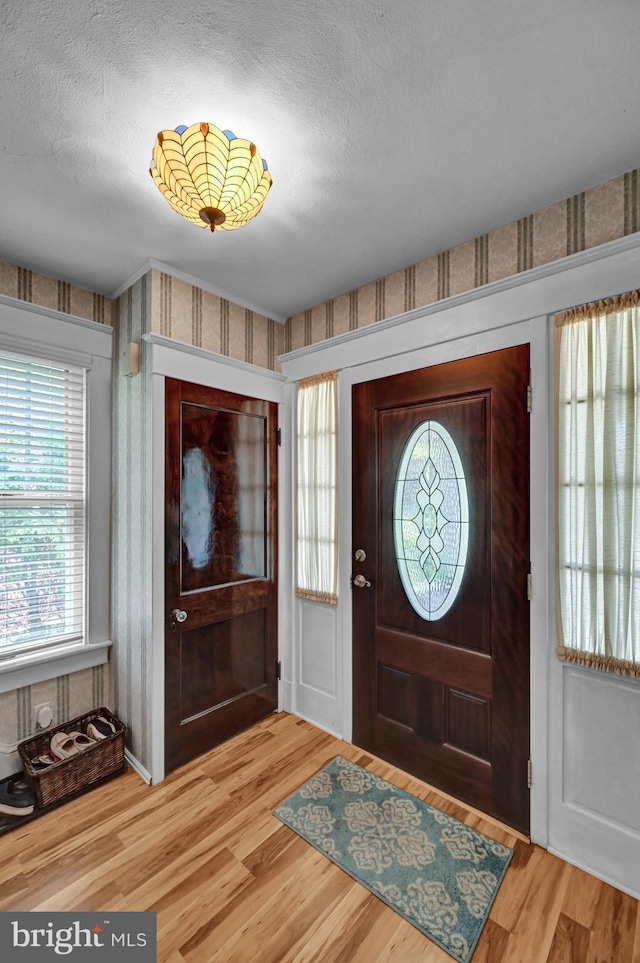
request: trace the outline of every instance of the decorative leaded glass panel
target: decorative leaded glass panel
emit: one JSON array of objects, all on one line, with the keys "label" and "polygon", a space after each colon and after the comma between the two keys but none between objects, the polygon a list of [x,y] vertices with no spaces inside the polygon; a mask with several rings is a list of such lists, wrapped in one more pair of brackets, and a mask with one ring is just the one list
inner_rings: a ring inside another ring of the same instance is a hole
[{"label": "decorative leaded glass panel", "polygon": [[397,564],[403,588],[412,607],[425,620],[436,621],[446,614],[456,599],[464,574],[468,544],[469,514],[466,480],[459,453],[451,435],[440,423],[431,420],[422,423],[413,431],[404,449],[397,475],[394,498],[394,539]]}]

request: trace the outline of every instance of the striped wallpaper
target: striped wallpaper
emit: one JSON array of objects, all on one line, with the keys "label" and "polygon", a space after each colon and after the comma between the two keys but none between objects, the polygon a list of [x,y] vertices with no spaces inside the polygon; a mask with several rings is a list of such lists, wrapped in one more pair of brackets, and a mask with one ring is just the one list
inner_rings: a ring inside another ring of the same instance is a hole
[{"label": "striped wallpaper", "polygon": [[154,269],[151,273],[151,330],[156,333],[271,370],[279,370],[278,356],[282,353],[284,344],[284,326],[274,320],[167,274]]},{"label": "striped wallpaper", "polygon": [[33,708],[46,703],[51,704],[54,714],[54,726],[85,713],[95,707],[112,704],[109,695],[109,665],[105,664],[0,694],[0,743],[11,747],[33,734]]},{"label": "striped wallpaper", "polygon": [[[240,360],[273,370],[279,370],[278,356],[284,351],[284,327],[274,320],[153,268],[149,273],[151,313],[148,330]],[[103,296],[10,263],[0,262],[0,294],[101,323],[115,326],[117,322],[118,303]]]},{"label": "striped wallpaper", "polygon": [[106,297],[75,286],[67,282],[50,278],[23,267],[5,262],[0,262],[0,294],[35,304],[99,323],[111,325],[115,324],[115,315],[116,303]]},{"label": "striped wallpaper", "polygon": [[284,352],[294,350],[450,297],[605,243],[640,230],[640,168],[450,249],[301,312],[287,319],[284,335]]}]

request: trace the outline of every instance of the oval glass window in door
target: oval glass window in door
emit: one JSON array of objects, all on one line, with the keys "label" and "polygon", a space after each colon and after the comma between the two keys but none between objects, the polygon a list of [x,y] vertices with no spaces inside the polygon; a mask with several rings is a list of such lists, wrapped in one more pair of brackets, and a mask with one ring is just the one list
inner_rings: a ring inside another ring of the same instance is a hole
[{"label": "oval glass window in door", "polygon": [[396,478],[394,498],[394,539],[396,559],[403,588],[413,609],[425,620],[435,621],[443,617],[455,601],[461,585],[466,565],[469,529],[469,512],[466,480],[459,452],[448,430],[436,421],[430,420],[422,423],[413,431],[404,448]]}]

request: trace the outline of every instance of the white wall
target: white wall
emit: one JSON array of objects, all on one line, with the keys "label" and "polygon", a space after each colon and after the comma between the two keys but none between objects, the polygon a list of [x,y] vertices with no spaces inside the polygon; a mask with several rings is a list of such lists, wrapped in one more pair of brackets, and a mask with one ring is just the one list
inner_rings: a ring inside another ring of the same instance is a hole
[{"label": "white wall", "polygon": [[[550,314],[574,305],[619,293],[640,286],[640,237],[636,235],[508,280],[283,356],[280,360],[289,382],[333,367],[339,370],[339,437],[340,601],[336,608],[293,600],[292,605],[293,644],[290,655],[283,656],[284,675],[290,682],[290,708],[308,720],[349,740],[351,736],[351,601],[349,581],[351,570],[351,384],[525,342],[530,343],[534,406],[531,417],[531,554],[534,590],[531,605],[531,751],[533,770],[531,801],[531,839],[640,898],[640,683],[563,664],[556,659],[553,505],[553,389]],[[294,552],[293,525],[289,549]]]}]

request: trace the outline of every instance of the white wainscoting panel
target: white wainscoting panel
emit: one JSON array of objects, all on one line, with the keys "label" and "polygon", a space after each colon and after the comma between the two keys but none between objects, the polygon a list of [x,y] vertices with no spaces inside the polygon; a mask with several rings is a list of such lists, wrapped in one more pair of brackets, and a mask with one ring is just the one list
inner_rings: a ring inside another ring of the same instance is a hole
[{"label": "white wainscoting panel", "polygon": [[563,803],[623,829],[640,834],[640,687],[635,679],[627,681],[616,676],[567,666],[564,671],[564,718],[563,747],[565,759],[563,777]]},{"label": "white wainscoting panel", "polygon": [[619,678],[610,674],[563,664],[552,655],[550,682],[549,850],[640,900],[640,738],[640,687],[637,680]]},{"label": "white wainscoting panel", "polygon": [[297,675],[294,698],[296,712],[318,726],[336,735],[341,735],[341,688],[338,672],[337,606],[301,599],[297,599],[299,641]]}]

